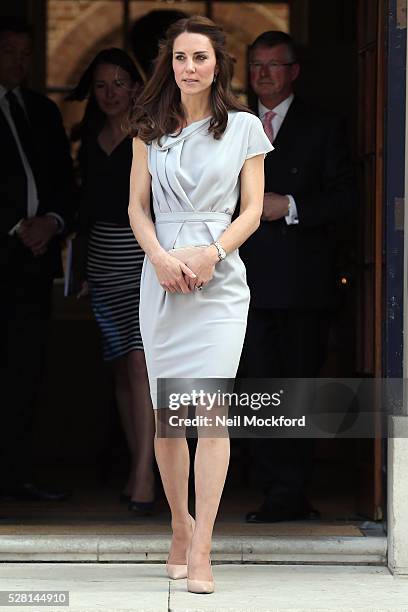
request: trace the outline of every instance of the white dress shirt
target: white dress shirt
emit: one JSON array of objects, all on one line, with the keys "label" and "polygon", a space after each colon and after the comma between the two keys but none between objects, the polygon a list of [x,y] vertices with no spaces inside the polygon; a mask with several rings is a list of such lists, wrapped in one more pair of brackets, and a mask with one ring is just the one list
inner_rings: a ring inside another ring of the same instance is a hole
[{"label": "white dress shirt", "polygon": [[[37,188],[33,172],[30,165],[21,143],[10,110],[9,103],[6,97],[8,90],[2,85],[0,85],[0,109],[3,113],[9,125],[17,146],[27,179],[27,218],[35,217],[37,213],[39,204]],[[25,113],[27,114],[20,88],[17,87],[12,90]],[[57,213],[51,212],[47,214],[56,218],[58,223],[60,233],[64,226],[64,221]],[[23,220],[22,218],[14,227],[9,230],[9,234],[12,235]]]},{"label": "white dress shirt", "polygon": [[[278,105],[272,109],[265,107],[258,99],[258,112],[259,118],[263,121],[264,116],[269,110],[273,110],[276,114],[272,120],[272,127],[274,138],[275,140],[286,115],[288,110],[294,98],[293,92],[289,97],[284,100]],[[290,225],[299,223],[297,211],[296,203],[292,195],[286,194],[290,201],[289,214],[285,218],[287,224]]]}]

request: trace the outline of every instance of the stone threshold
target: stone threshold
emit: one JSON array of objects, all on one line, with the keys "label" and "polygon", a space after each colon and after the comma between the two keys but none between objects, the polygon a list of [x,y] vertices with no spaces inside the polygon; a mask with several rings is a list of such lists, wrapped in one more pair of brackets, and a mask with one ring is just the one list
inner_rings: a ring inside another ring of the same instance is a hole
[{"label": "stone threshold", "polygon": [[[385,536],[358,537],[344,536],[215,536],[213,540],[212,560],[216,563],[241,563],[340,564],[385,565],[387,558],[387,540]],[[130,535],[0,535],[0,561],[21,562],[126,562],[144,563],[162,562],[166,560],[170,544],[170,536]]]}]

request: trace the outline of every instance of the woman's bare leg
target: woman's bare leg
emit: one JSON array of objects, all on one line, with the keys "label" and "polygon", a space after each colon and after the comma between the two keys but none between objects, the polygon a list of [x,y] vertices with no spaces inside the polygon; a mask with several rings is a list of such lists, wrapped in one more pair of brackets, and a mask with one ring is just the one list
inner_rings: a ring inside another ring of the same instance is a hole
[{"label": "woman's bare leg", "polygon": [[127,355],[127,362],[132,410],[133,432],[133,438],[135,442],[135,449],[133,455],[133,479],[131,491],[131,499],[138,501],[152,501],[154,497],[154,474],[153,470],[154,452],[154,433],[155,429],[154,416],[150,395],[148,378],[143,350],[134,350]]},{"label": "woman's bare leg", "polygon": [[119,412],[131,456],[131,468],[127,484],[124,492],[130,495],[132,499],[139,501],[151,501],[154,495],[153,448],[154,426],[154,419],[149,390],[148,380],[143,351],[137,350],[119,358],[114,362],[115,384],[115,390]]},{"label": "woman's bare leg", "polygon": [[228,469],[230,453],[230,441],[228,437],[211,438],[207,437],[200,437],[197,444],[194,467],[195,467],[196,519],[195,529],[189,554],[188,569],[188,579],[209,581],[213,579],[209,561],[209,557],[211,549],[213,529]]},{"label": "woman's bare leg", "polygon": [[136,439],[134,429],[134,424],[132,404],[133,400],[129,380],[128,373],[127,356],[126,355],[116,359],[113,363],[114,378],[115,384],[115,395],[119,414],[122,426],[126,439],[131,459],[130,471],[127,482],[123,490],[125,494],[131,495],[135,478],[135,471],[134,458],[136,454]]},{"label": "woman's bare leg", "polygon": [[209,413],[204,405],[199,405],[196,410],[196,414],[210,416],[213,424],[212,428],[206,427],[198,427],[198,439],[194,463],[195,473],[196,519],[195,529],[189,553],[188,568],[188,578],[194,580],[212,581],[212,574],[209,559],[211,550],[213,530],[228,470],[230,455],[230,444],[228,426],[214,425],[217,416],[228,416],[229,405],[214,406]]},{"label": "woman's bare leg", "polygon": [[166,496],[171,512],[171,524],[173,532],[172,542],[168,559],[168,563],[175,564],[186,564],[188,548],[192,537],[192,526],[188,508],[188,487],[190,460],[186,437],[160,438],[156,437],[154,442],[156,458]]}]

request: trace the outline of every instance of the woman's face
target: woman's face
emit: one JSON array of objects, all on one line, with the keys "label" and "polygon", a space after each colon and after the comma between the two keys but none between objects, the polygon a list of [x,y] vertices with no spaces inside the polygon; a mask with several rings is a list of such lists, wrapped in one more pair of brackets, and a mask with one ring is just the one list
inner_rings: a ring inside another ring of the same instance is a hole
[{"label": "woman's face", "polygon": [[101,64],[96,67],[93,83],[93,91],[98,105],[102,112],[111,117],[124,115],[128,110],[134,92],[134,85],[128,73],[118,66],[110,64]]},{"label": "woman's face", "polygon": [[201,94],[210,90],[215,75],[217,70],[215,51],[209,38],[204,35],[195,33],[184,32],[175,39],[173,47],[173,67],[175,80],[182,93],[186,95],[194,95]]}]

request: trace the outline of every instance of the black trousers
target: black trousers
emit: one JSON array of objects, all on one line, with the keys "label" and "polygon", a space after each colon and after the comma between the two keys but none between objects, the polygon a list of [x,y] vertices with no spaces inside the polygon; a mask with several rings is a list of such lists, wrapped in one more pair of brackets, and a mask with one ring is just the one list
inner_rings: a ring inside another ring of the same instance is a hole
[{"label": "black trousers", "polygon": [[[240,370],[241,376],[249,378],[316,378],[326,356],[329,326],[329,313],[324,310],[298,310],[258,309],[252,308],[249,313],[247,330]],[[284,512],[308,510],[307,487],[312,473],[314,446],[313,439],[287,438],[263,438],[251,441],[250,445],[253,464],[256,469],[256,476],[264,494],[264,509]]]},{"label": "black trousers", "polygon": [[44,371],[53,278],[48,261],[46,256],[35,257],[15,238],[9,238],[2,244],[0,269],[1,301],[0,309],[1,317],[1,371],[2,377],[0,418],[1,422],[0,445],[0,488],[7,488],[13,484],[30,480],[32,476],[32,436],[36,405]]}]

